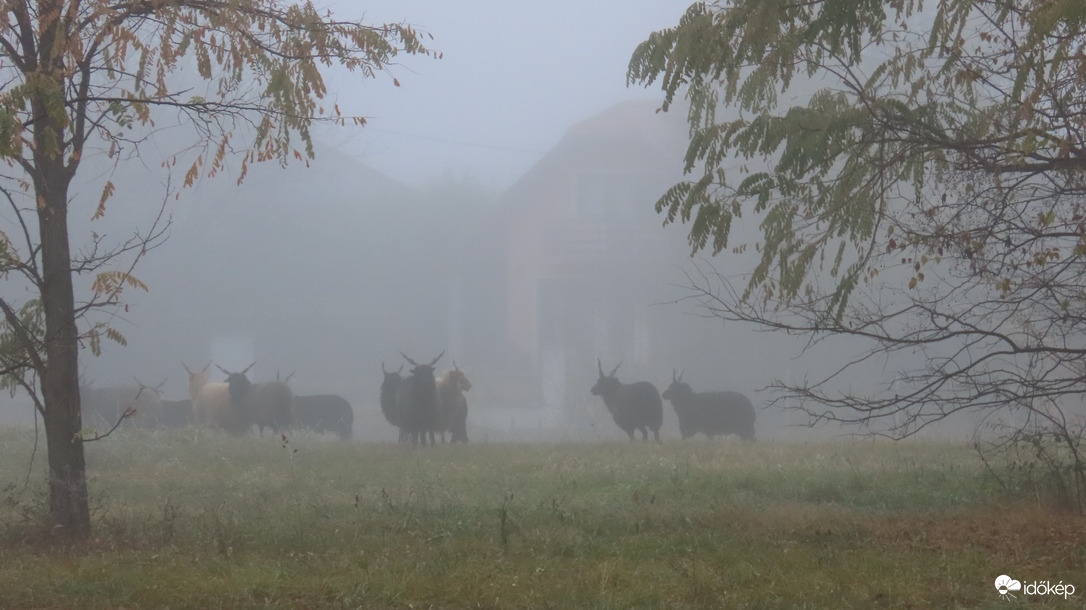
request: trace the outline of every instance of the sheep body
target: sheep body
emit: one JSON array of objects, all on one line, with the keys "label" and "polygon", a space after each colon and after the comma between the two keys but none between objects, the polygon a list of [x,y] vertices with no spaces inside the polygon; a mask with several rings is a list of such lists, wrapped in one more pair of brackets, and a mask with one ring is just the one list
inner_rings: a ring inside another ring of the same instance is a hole
[{"label": "sheep body", "polygon": [[396,371],[391,372],[386,370],[383,361],[382,364],[383,380],[380,390],[380,408],[386,420],[400,431],[400,437],[399,439],[402,443],[406,438],[405,433],[402,427],[402,418],[397,403],[397,398],[398,390],[403,378],[401,374],[403,365]]},{"label": "sheep body", "polygon": [[353,430],[353,424],[354,416],[352,407],[346,399],[337,395],[308,395],[308,396],[294,396],[294,413],[297,425],[302,428],[313,430],[319,432],[329,432],[334,433],[342,440],[350,440]]},{"label": "sheep body", "polygon": [[735,434],[746,441],[754,441],[756,413],[752,404],[746,396],[738,392],[724,391],[697,393],[693,392],[689,385],[683,382],[680,374],[663,393],[663,397],[671,402],[679,422],[680,432],[684,440],[701,433],[711,438],[717,435]]},{"label": "sheep body", "polygon": [[138,386],[117,386],[102,388],[80,387],[82,418],[85,426],[107,430],[118,424],[128,409],[132,409],[131,415],[126,416],[120,426],[127,428],[152,429],[161,426],[163,408],[158,389],[142,385]]},{"label": "sheep body", "polygon": [[253,383],[248,394],[244,399],[247,403],[244,410],[250,413],[262,436],[265,426],[275,433],[279,434],[295,425],[295,398],[290,388],[285,382],[279,381]]},{"label": "sheep body", "polygon": [[659,431],[662,426],[663,412],[661,397],[654,385],[646,381],[623,384],[614,376],[618,366],[607,375],[603,374],[602,367],[598,360],[599,378],[591,393],[601,397],[617,425],[626,432],[631,440],[635,439],[634,431],[641,431],[642,439],[648,441],[648,431],[652,430],[655,441],[660,442]]},{"label": "sheep body", "polygon": [[247,429],[256,423],[261,435],[265,426],[278,434],[294,425],[294,396],[288,385],[282,381],[275,381],[252,383],[245,375],[254,366],[255,362],[240,372],[234,372],[218,367],[227,377],[228,393],[232,411],[244,420]]},{"label": "sheep body", "polygon": [[191,399],[187,400],[164,400],[162,402],[163,411],[162,422],[163,427],[170,428],[179,428],[194,424],[192,403]]},{"label": "sheep body", "polygon": [[440,418],[441,408],[440,396],[437,391],[434,375],[434,365],[444,352],[428,364],[418,364],[405,355],[403,356],[413,367],[409,375],[403,378],[397,390],[396,401],[396,408],[401,418],[401,428],[412,444],[426,444],[427,434],[431,445],[434,444],[434,436],[441,428]]},{"label": "sheep body", "polygon": [[450,442],[454,443],[459,442],[467,443],[466,421],[468,412],[467,400],[463,393],[471,389],[471,384],[467,377],[454,362],[454,368],[449,370],[435,382],[440,401],[441,411],[440,415],[442,440],[444,441],[445,430],[449,432],[451,436]]},{"label": "sheep body", "polygon": [[201,427],[226,430],[229,434],[242,435],[251,429],[251,419],[240,409],[231,402],[228,382],[210,382],[207,373],[210,364],[195,372],[184,366],[189,376],[189,391],[192,404],[192,413],[194,422]]},{"label": "sheep body", "polygon": [[239,405],[235,405],[230,399],[229,384],[225,382],[209,382],[200,388],[197,394],[193,399],[193,412],[196,423],[201,427],[221,429],[231,434],[238,435],[244,434],[251,429],[251,419],[242,410]]}]

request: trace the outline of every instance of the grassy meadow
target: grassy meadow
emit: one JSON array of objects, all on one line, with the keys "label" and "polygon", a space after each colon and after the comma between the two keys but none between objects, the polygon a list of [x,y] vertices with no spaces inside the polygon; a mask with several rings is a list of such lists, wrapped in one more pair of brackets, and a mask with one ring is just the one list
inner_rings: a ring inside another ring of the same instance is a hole
[{"label": "grassy meadow", "polygon": [[[797,444],[720,442],[480,444],[413,448],[382,443],[342,443],[307,433],[288,439],[234,438],[199,430],[123,432],[87,447],[95,537],[80,547],[54,546],[43,524],[47,505],[43,446],[30,466],[33,430],[3,427],[0,431],[0,608],[953,608],[1084,607],[1086,584],[1086,517],[1050,507],[1034,496],[1004,489],[966,444],[862,441]],[[1022,580],[1073,583],[1074,597],[1024,595],[1003,601],[992,584],[1000,573]]]}]

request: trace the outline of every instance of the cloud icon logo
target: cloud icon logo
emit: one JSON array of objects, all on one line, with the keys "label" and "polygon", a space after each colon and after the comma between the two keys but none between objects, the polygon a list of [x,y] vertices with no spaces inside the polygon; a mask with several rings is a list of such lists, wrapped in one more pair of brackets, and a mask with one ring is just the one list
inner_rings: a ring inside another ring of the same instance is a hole
[{"label": "cloud icon logo", "polygon": [[1014,596],[1009,593],[1012,591],[1020,591],[1022,588],[1021,582],[1013,579],[1007,575],[1001,575],[996,578],[994,585],[1001,597]]}]

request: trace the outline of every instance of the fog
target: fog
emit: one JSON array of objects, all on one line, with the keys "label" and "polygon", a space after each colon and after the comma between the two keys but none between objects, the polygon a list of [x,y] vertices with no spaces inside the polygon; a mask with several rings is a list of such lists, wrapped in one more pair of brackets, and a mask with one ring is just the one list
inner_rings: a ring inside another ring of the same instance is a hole
[{"label": "fog", "polygon": [[[354,406],[356,439],[392,441],[397,435],[377,408],[382,365],[395,369],[405,362],[399,352],[426,362],[444,351],[438,372],[457,363],[470,377],[468,433],[474,441],[624,438],[600,400],[587,392],[596,379],[596,357],[624,381],[649,380],[662,390],[679,368],[696,391],[727,389],[745,393],[760,407],[770,398],[758,390],[774,380],[823,374],[856,349],[802,356],[803,340],[724,325],[684,297],[690,263],[685,225],[664,226],[652,206],[667,187],[679,180],[687,127],[680,113],[657,113],[658,92],[625,87],[625,65],[635,45],[652,31],[676,23],[687,2],[516,3],[368,2],[366,15],[353,14],[354,3],[330,4],[338,15],[371,21],[407,21],[436,37],[430,44],[444,59],[406,58],[392,69],[400,88],[384,75],[368,82],[341,73],[330,77],[331,96],[345,112],[366,115],[367,127],[317,130],[317,160],[282,168],[273,163],[252,167],[241,186],[237,159],[220,176],[202,181],[167,202],[170,235],[133,270],[149,291],[126,291],[124,306],[96,316],[124,334],[128,346],[106,343],[101,357],[81,354],[83,380],[93,387],[165,381],[164,398],[187,398],[185,370],[213,363],[237,371],[255,361],[250,377],[257,381],[289,376],[295,394],[339,393]],[[167,175],[160,162],[192,141],[184,125],[163,130],[113,172],[101,156],[86,159],[72,205],[73,250],[91,243],[93,233],[116,245],[153,222],[163,200]],[[761,438],[813,438],[815,434],[778,408],[758,412]],[[712,262],[725,273],[741,274],[753,268],[752,256],[724,253]],[[118,186],[103,219],[90,221],[106,178]],[[22,400],[3,397],[2,418],[25,421],[31,410]],[[665,404],[664,439],[678,437],[673,410]],[[175,167],[172,189],[179,190],[184,164]],[[5,231],[14,219],[0,215]]]},{"label": "fog", "polygon": [[[363,19],[368,22],[405,22],[435,37],[428,46],[444,54],[440,61],[408,56],[390,70],[403,86],[394,88],[388,75],[366,82],[352,75],[332,80],[333,97],[342,109],[369,117],[369,124],[362,132],[344,131],[330,135],[335,145],[363,159],[370,166],[398,180],[414,185],[447,171],[468,171],[483,184],[501,190],[507,188],[560,140],[569,126],[626,99],[656,99],[655,93],[625,86],[625,72],[632,50],[653,31],[674,25],[690,4],[689,0],[576,2],[569,0],[529,4],[479,0],[454,4],[436,0],[365,2]],[[333,2],[328,5],[340,16],[360,17],[358,2]]]}]

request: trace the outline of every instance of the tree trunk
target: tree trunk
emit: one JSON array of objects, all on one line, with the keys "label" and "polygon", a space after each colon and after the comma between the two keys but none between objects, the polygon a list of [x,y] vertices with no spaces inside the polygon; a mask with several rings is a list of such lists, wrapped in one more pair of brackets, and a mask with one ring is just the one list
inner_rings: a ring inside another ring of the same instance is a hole
[{"label": "tree trunk", "polygon": [[69,47],[61,0],[42,0],[36,4],[40,36],[36,50],[29,44],[30,71],[34,73],[30,98],[33,121],[33,163],[28,169],[33,179],[39,222],[42,273],[40,291],[45,321],[45,370],[40,370],[49,468],[50,516],[54,532],[72,541],[86,538],[91,531],[83,443],[78,434],[82,428],[78,369],[79,336],[76,323],[68,225],[68,190],[82,151],[80,137],[66,143],[66,134],[71,126],[66,107],[64,55]]},{"label": "tree trunk", "polygon": [[74,299],[67,220],[67,196],[70,174],[59,158],[39,160],[35,185],[38,196],[38,214],[41,239],[42,283],[41,294],[45,320],[45,342],[46,364],[41,378],[49,468],[50,516],[55,531],[66,538],[75,540],[87,537],[91,530],[83,444],[77,433],[82,429],[78,369],[78,335],[74,310]]}]

